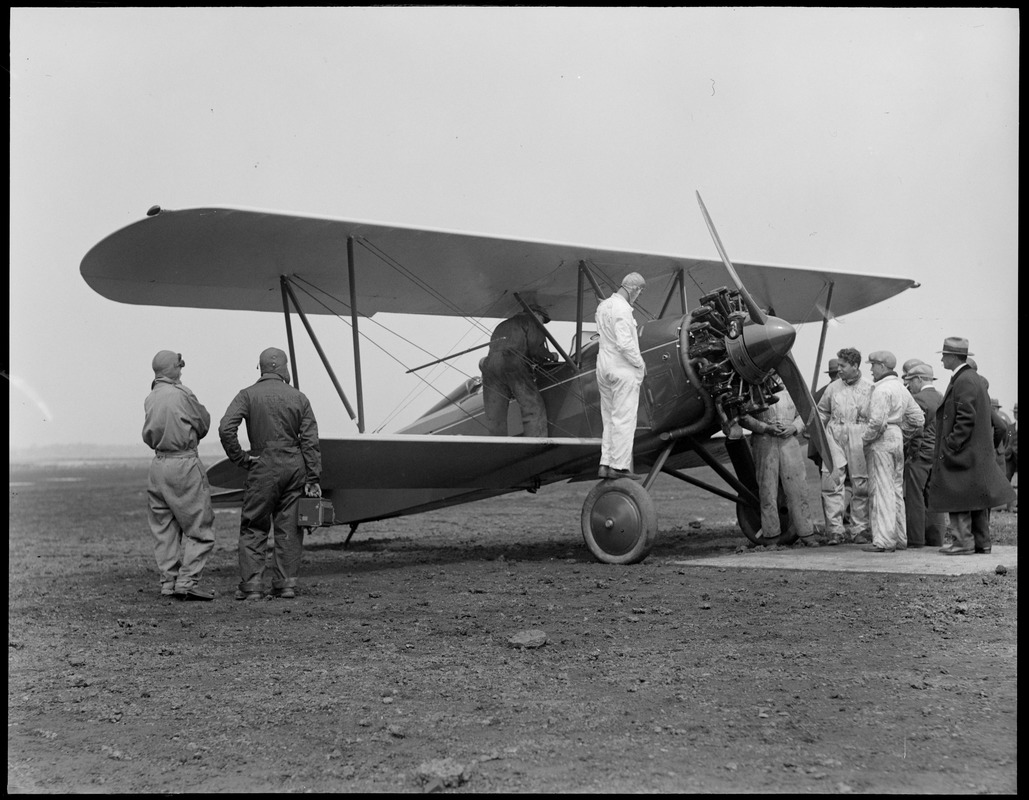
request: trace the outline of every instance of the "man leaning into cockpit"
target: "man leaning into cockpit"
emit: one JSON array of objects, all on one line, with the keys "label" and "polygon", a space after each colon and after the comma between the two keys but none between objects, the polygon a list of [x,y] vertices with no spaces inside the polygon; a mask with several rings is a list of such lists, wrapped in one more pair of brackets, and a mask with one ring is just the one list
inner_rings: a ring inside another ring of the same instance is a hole
[{"label": "man leaning into cockpit", "polygon": [[531,311],[523,311],[500,323],[492,334],[488,355],[478,363],[482,374],[484,412],[490,435],[508,436],[508,405],[513,398],[521,410],[523,437],[548,437],[548,420],[545,405],[533,374],[534,364],[554,362],[557,357],[546,348],[546,338],[540,322],[546,325],[551,319],[544,309],[534,305]]}]

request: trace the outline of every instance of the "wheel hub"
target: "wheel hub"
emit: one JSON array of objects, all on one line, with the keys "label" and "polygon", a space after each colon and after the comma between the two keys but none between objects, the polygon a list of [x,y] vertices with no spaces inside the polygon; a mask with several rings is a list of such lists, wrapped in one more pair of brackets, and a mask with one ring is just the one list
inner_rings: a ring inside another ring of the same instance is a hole
[{"label": "wheel hub", "polygon": [[607,553],[616,556],[628,553],[635,545],[639,538],[643,524],[643,518],[637,505],[630,497],[616,492],[609,492],[598,499],[591,512],[591,528],[597,544]]}]

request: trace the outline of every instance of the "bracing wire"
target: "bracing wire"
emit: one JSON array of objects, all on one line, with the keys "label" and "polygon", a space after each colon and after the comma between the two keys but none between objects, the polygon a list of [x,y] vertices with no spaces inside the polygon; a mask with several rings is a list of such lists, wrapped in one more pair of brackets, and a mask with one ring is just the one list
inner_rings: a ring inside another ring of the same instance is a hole
[{"label": "bracing wire", "polygon": [[[325,295],[349,309],[349,305],[340,299],[311,283],[302,277],[294,275],[293,280],[298,289],[314,302],[321,306],[333,316],[348,326],[351,326],[351,322],[332,310],[330,306],[314,295],[308,287]],[[434,355],[419,345],[400,335],[370,317],[365,317],[366,320],[430,356]],[[405,369],[409,366],[403,362],[392,353],[366,334],[359,330],[359,335]],[[431,384],[424,376],[417,376],[419,380],[442,397],[447,397],[444,392]],[[467,377],[471,377],[451,364],[450,366]],[[301,281],[305,286],[298,285],[295,281]],[[391,418],[399,412],[394,411]],[[469,418],[474,418],[469,414]]]},{"label": "bracing wire", "polygon": [[[386,252],[363,237],[356,237],[354,241],[436,300],[481,332],[491,336],[492,331],[474,316],[467,315],[442,293]],[[426,390],[430,389],[443,397],[448,396],[429,381],[429,377],[434,377],[440,373],[434,370],[426,376],[417,376],[422,384],[414,388],[404,397],[376,430],[377,433]],[[320,292],[348,310],[352,310],[351,305],[298,275],[292,275],[293,281],[301,281],[309,289],[298,286],[307,296],[339,320],[352,327],[351,321],[345,319],[328,305],[313,295],[312,291]],[[424,353],[435,358],[433,354],[370,317],[365,317],[370,322]],[[359,335],[406,369],[407,365],[360,330]],[[499,303],[501,298],[497,298],[475,316],[486,317],[490,309]],[[592,264],[610,285],[617,285],[608,275],[595,264]],[[454,365],[443,363],[440,369],[449,367],[471,379],[470,375]],[[535,283],[542,283],[562,266],[558,266]],[[468,334],[467,330],[451,349],[455,349]],[[642,312],[653,320],[654,314],[641,307]],[[470,419],[474,416],[461,409]],[[523,355],[519,355],[526,362],[530,361]]]}]

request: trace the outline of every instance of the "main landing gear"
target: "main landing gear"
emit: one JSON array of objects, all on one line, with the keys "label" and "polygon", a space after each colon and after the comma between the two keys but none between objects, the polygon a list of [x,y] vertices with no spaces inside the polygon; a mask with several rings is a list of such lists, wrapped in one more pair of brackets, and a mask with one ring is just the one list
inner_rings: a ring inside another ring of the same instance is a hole
[{"label": "main landing gear", "polygon": [[603,563],[616,564],[633,564],[644,560],[649,553],[657,533],[657,516],[653,501],[648,491],[637,482],[627,478],[601,480],[588,494],[584,503],[581,516],[581,525],[585,543],[594,557]]}]

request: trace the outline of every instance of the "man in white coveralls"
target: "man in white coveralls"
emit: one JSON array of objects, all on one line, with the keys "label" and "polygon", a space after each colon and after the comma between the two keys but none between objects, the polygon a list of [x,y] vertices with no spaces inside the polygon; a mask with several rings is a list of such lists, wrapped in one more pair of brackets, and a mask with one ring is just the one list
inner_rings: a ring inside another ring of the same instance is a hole
[{"label": "man in white coveralls", "polygon": [[600,394],[603,429],[599,476],[603,478],[613,478],[631,476],[632,452],[637,419],[639,391],[645,372],[645,365],[640,350],[632,306],[645,288],[645,279],[639,274],[633,271],[624,277],[618,290],[598,305],[595,318],[599,334],[599,351],[597,359],[596,374]]}]

